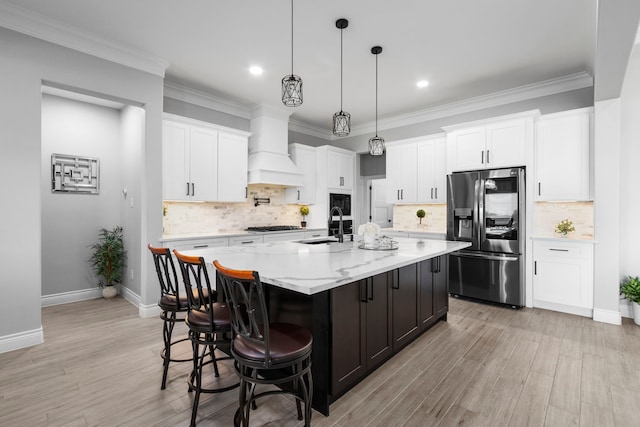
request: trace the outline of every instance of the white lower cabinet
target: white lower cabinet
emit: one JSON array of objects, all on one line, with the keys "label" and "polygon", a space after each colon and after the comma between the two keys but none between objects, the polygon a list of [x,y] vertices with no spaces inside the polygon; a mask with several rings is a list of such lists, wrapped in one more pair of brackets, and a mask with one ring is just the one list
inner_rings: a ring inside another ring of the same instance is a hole
[{"label": "white lower cabinet", "polygon": [[210,248],[215,247],[221,247],[229,245],[229,239],[225,237],[221,238],[192,239],[188,240],[183,240],[172,242],[165,242],[163,247],[167,247],[172,250],[175,249],[179,251],[179,252]]},{"label": "white lower cabinet", "polygon": [[328,235],[328,230],[326,229],[320,229],[322,230],[306,231],[304,233],[304,238],[307,239],[321,237],[327,237]]},{"label": "white lower cabinet", "polygon": [[591,317],[593,313],[593,242],[567,241],[556,239],[540,239],[533,242],[534,275],[533,280],[533,306],[536,307]]},{"label": "white lower cabinet", "polygon": [[240,245],[252,244],[259,243],[264,243],[264,235],[247,235],[243,236],[229,237],[229,246]]},{"label": "white lower cabinet", "polygon": [[290,241],[301,240],[305,238],[305,232],[286,232],[288,233],[265,234],[263,238],[265,243],[275,242],[282,241]]}]

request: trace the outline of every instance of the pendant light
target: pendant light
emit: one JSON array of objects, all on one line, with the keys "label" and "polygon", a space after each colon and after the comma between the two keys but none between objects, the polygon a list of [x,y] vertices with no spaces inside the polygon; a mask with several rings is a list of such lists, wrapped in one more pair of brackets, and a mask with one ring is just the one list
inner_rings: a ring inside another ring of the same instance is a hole
[{"label": "pendant light", "polygon": [[378,46],[371,47],[371,53],[376,56],[376,110],[375,119],[376,133],[375,137],[369,138],[369,153],[373,156],[380,156],[384,154],[385,147],[383,138],[378,136],[377,132],[378,130],[378,56],[382,51],[382,47]]},{"label": "pendant light", "polygon": [[348,27],[348,20],[343,18],[336,20],[336,27],[340,30],[341,46],[340,50],[341,54],[340,65],[341,74],[340,79],[341,86],[340,93],[340,111],[333,115],[333,134],[341,137],[349,135],[350,131],[350,114],[342,110],[343,80],[343,41],[342,39],[343,29]]},{"label": "pendant light", "polygon": [[293,0],[291,0],[291,75],[285,76],[282,80],[282,101],[285,106],[292,107],[297,107],[303,103],[302,88],[302,78],[293,74]]}]

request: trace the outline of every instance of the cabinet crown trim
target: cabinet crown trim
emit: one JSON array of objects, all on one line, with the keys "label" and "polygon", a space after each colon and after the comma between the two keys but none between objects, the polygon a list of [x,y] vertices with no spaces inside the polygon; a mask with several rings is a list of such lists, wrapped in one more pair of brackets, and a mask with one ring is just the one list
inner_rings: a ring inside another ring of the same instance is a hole
[{"label": "cabinet crown trim", "polygon": [[531,118],[535,120],[541,116],[540,110],[536,109],[518,113],[495,117],[463,123],[442,127],[443,130],[448,133],[457,130],[467,128],[473,126],[480,126],[522,118]]},{"label": "cabinet crown trim", "polygon": [[168,113],[163,113],[163,121],[168,121],[175,122],[187,125],[203,127],[225,133],[232,134],[239,136],[248,137],[252,135],[252,132],[244,131],[237,129],[223,126],[212,123]]}]

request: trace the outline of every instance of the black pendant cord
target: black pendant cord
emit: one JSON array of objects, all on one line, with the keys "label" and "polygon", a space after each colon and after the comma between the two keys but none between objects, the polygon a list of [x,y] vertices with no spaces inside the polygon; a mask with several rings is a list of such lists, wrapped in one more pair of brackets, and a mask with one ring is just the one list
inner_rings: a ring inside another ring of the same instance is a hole
[{"label": "black pendant cord", "polygon": [[376,95],[375,106],[375,125],[376,129],[375,134],[376,132],[376,137],[378,137],[377,130],[378,132],[378,54],[376,54],[375,59],[376,57],[376,61],[375,90]]},{"label": "black pendant cord", "polygon": [[340,111],[342,114],[343,110],[343,30],[341,27],[341,59],[340,63],[341,67],[341,76],[340,80],[341,84],[341,91],[340,89],[341,99]]},{"label": "black pendant cord", "polygon": [[292,77],[294,75],[293,70],[293,58],[294,54],[293,52],[294,46],[294,30],[293,28],[294,22],[293,1],[294,0],[291,0],[291,73]]}]

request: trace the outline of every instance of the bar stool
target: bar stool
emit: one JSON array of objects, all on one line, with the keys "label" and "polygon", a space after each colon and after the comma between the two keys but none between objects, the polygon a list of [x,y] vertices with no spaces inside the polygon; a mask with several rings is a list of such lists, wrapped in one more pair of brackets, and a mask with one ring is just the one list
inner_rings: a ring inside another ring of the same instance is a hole
[{"label": "bar stool", "polygon": [[[231,323],[228,305],[223,302],[216,302],[217,293],[212,289],[204,260],[202,257],[184,255],[174,249],[174,253],[179,263],[188,300],[188,311],[185,321],[188,327],[193,349],[193,369],[188,379],[189,392],[195,390],[191,421],[191,426],[195,426],[200,395],[202,393],[220,393],[239,387],[239,382],[234,382],[229,385],[223,383],[211,388],[204,388],[202,381],[203,368],[212,362],[214,369],[215,377],[220,377],[218,361],[231,359],[230,355],[218,357],[215,352],[223,351],[228,354],[231,341]],[[210,355],[210,360],[205,361],[206,355]]]},{"label": "bar stool", "polygon": [[[235,368],[240,379],[239,406],[234,418],[234,425],[248,427],[251,408],[257,398],[276,393],[286,393],[295,397],[299,421],[303,419],[300,402],[304,402],[304,426],[310,426],[313,384],[311,370],[312,334],[304,327],[286,323],[270,323],[266,306],[264,290],[257,271],[235,270],[224,267],[216,260],[212,262],[217,269],[218,283],[222,284],[224,294],[230,307],[231,321],[234,335],[231,345],[231,353],[235,360]],[[271,384],[281,386],[280,390],[269,390],[256,394],[256,384]]]},{"label": "bar stool", "polygon": [[161,386],[162,391],[166,388],[167,375],[170,362],[191,362],[193,358],[171,358],[171,352],[172,346],[190,339],[187,337],[172,342],[172,334],[176,322],[184,322],[185,316],[177,317],[181,313],[186,314],[188,310],[188,302],[187,295],[180,292],[178,278],[172,256],[168,248],[158,248],[148,244],[148,248],[153,256],[156,271],[161,289],[161,296],[158,302],[158,306],[162,309],[160,317],[163,321],[163,335],[164,347],[161,353],[163,361],[163,374]]}]

